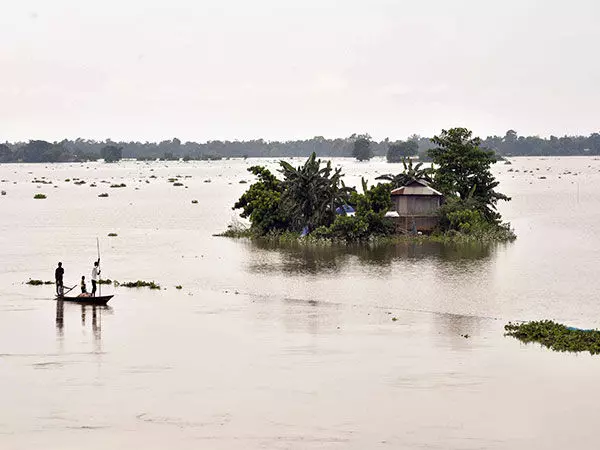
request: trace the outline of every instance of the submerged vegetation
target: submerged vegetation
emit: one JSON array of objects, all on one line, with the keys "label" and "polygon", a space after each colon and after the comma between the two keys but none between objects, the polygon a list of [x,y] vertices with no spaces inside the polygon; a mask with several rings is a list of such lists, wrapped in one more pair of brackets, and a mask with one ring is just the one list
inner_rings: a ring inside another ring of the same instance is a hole
[{"label": "submerged vegetation", "polygon": [[514,337],[525,343],[536,342],[555,351],[566,352],[582,352],[586,351],[593,355],[600,354],[600,331],[595,329],[585,330],[567,326],[548,320],[542,321],[535,321],[516,324],[509,322],[505,327],[506,335]]},{"label": "submerged vegetation", "polygon": [[423,182],[442,193],[445,201],[438,213],[439,224],[432,234],[432,238],[443,241],[509,241],[516,238],[509,225],[503,223],[496,207],[499,200],[507,201],[511,199],[495,190],[498,184],[489,167],[498,160],[492,151],[481,148],[481,141],[465,128],[446,129],[432,140],[438,146],[429,152],[434,163],[428,168],[422,168],[422,162],[414,165],[411,160],[403,159],[404,172],[398,174],[381,175],[378,179],[386,182],[370,186],[362,179],[362,193],[344,184],[341,168],[333,168],[330,161],[324,163],[313,153],[302,166],[294,167],[286,161],[280,161],[281,180],[263,166],[253,166],[248,169],[257,179],[232,207],[241,210],[240,217],[249,219],[250,227],[246,229],[240,226],[231,227],[223,236],[273,239],[277,240],[298,239],[338,242],[352,242],[407,239],[398,235],[394,221],[385,215],[392,207],[391,191],[415,180]]},{"label": "submerged vegetation", "polygon": [[26,283],[26,284],[34,286],[45,285],[50,285],[55,283],[51,281],[44,281],[36,279],[29,279]]},{"label": "submerged vegetation", "polygon": [[151,289],[161,289],[160,285],[157,284],[153,281],[149,281],[151,282],[139,280],[138,281],[132,282],[125,282],[118,284],[121,286],[129,288],[133,288],[148,287]]}]

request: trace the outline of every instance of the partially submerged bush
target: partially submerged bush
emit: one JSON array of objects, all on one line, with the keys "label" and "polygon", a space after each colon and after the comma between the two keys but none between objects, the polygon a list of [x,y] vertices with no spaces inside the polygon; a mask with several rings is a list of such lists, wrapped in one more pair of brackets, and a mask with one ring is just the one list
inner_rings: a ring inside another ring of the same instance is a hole
[{"label": "partially submerged bush", "polygon": [[515,240],[516,236],[509,223],[501,223],[500,221],[488,220],[484,217],[479,208],[475,199],[462,200],[457,198],[449,198],[439,211],[440,223],[440,230],[443,236],[454,238],[463,238],[463,240],[474,239],[472,240],[505,242]]},{"label": "partially submerged bush", "polygon": [[36,199],[45,199],[47,198],[46,195],[42,194],[35,194],[33,198]]},{"label": "partially submerged bush", "polygon": [[525,343],[536,342],[555,351],[568,352],[579,352],[588,351],[591,355],[600,354],[600,331],[595,329],[585,330],[567,326],[548,320],[542,321],[535,321],[516,324],[510,322],[505,326],[506,336],[512,336]]}]

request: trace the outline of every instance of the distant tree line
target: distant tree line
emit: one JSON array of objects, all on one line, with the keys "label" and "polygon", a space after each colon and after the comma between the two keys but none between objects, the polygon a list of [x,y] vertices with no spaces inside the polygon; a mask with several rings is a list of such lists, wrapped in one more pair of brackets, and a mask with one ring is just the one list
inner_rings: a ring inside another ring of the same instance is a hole
[{"label": "distant tree line", "polygon": [[[354,157],[360,160],[367,160],[374,156],[386,156],[389,162],[401,162],[403,158],[419,155],[420,159],[428,159],[428,151],[437,146],[430,138],[413,135],[404,141],[393,141],[387,138],[381,141],[374,140],[367,134],[354,134],[345,138],[329,139],[319,136],[304,140],[280,141],[268,141],[261,139],[245,141],[224,141],[214,140],[203,143],[191,142],[182,142],[176,138],[159,142],[116,142],[109,139],[102,141],[81,139],[50,142],[39,140],[0,144],[0,163],[15,162],[71,162],[97,160],[104,157],[108,161],[115,161],[121,158],[152,159],[172,160],[181,158],[185,160],[216,159],[231,157],[307,157],[314,153],[319,156],[336,157]],[[481,140],[481,146],[493,150],[500,156],[549,156],[600,155],[600,133],[594,133],[588,136],[570,136],[542,138],[537,136],[519,136],[515,130],[508,130],[504,136],[490,136]]]}]

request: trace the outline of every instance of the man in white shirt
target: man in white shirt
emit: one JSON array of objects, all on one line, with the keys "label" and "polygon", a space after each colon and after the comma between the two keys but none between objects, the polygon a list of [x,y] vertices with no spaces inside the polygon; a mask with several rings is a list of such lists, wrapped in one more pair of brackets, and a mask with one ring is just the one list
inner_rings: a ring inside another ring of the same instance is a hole
[{"label": "man in white shirt", "polygon": [[91,295],[95,297],[97,283],[99,279],[100,273],[99,265],[100,259],[100,257],[98,260],[94,262],[94,266],[92,270],[91,278],[92,286],[92,290]]}]

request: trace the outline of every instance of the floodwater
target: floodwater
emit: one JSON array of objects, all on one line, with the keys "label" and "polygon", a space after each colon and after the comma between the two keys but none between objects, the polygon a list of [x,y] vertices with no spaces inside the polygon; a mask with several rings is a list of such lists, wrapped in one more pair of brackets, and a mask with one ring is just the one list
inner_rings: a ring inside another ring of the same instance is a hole
[{"label": "floodwater", "polygon": [[[235,215],[230,207],[252,180],[245,169],[256,162],[275,167],[276,160],[230,160],[214,162],[181,162],[0,165],[0,249],[0,448],[9,450],[50,449],[359,449],[531,449],[596,448],[598,435],[600,357],[583,354],[560,354],[503,336],[503,326],[508,320],[553,319],[579,327],[600,327],[600,234],[600,160],[592,158],[513,158],[513,165],[496,164],[502,190],[514,198],[500,209],[519,234],[516,243],[491,247],[465,247],[409,244],[376,248],[281,248],[212,236],[225,229]],[[163,290],[102,287],[102,293],[116,294],[105,309],[53,301],[54,287],[24,285],[29,278],[51,280],[58,260],[65,266],[65,284],[72,287],[84,274],[88,278],[97,253],[95,237],[100,237],[103,277],[121,281],[155,280]],[[380,160],[364,163],[334,160],[345,168],[347,184],[357,185],[362,174],[372,181],[377,174],[401,170]],[[177,177],[184,186],[174,186],[167,179]],[[47,194],[44,200],[32,199],[35,193]],[[75,186],[75,177],[87,183]]]}]

